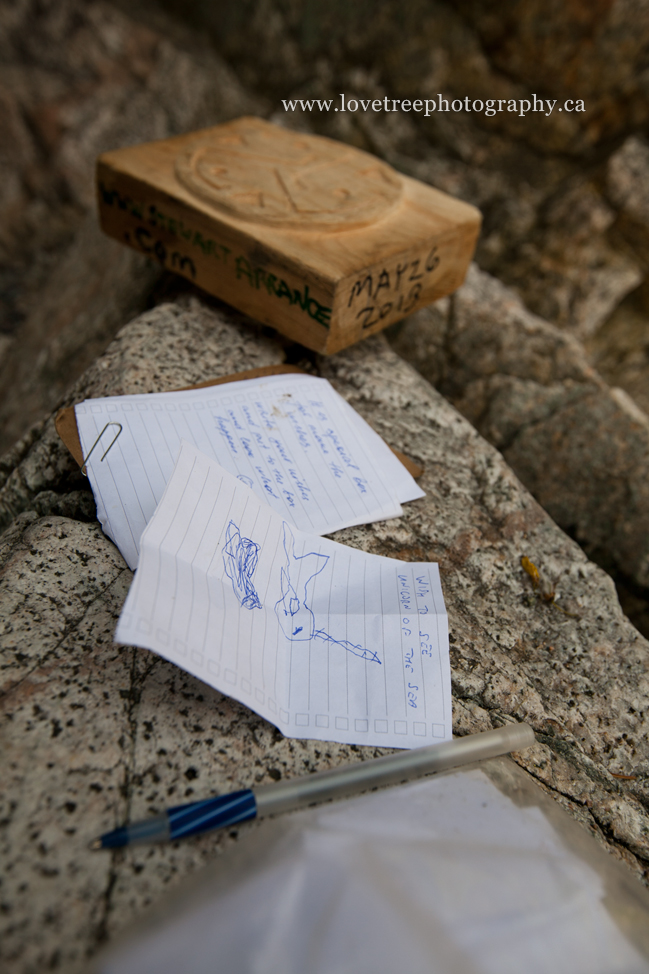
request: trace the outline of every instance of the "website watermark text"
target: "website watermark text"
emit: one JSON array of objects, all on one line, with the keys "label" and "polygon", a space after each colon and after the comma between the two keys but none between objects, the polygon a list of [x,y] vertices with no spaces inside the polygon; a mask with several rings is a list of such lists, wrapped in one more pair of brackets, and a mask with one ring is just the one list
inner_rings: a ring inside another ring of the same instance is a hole
[{"label": "website watermark text", "polygon": [[534,94],[524,99],[473,99],[469,96],[455,99],[438,94],[432,98],[422,99],[394,99],[386,96],[382,99],[366,99],[350,97],[341,92],[338,99],[293,99],[281,100],[285,112],[303,111],[308,112],[363,112],[386,113],[399,111],[420,113],[427,117],[443,112],[463,112],[481,114],[490,117],[505,111],[523,117],[531,113],[540,113],[547,117],[555,111],[578,112],[586,112],[585,104],[582,99],[568,99],[558,106],[558,100],[543,99]]}]

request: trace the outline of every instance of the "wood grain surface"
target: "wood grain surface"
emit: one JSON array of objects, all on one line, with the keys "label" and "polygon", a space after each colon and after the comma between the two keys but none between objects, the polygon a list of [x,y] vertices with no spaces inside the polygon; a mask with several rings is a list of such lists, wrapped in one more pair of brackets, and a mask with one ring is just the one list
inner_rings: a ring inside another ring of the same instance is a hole
[{"label": "wood grain surface", "polygon": [[370,154],[326,138],[288,131],[257,118],[245,117],[204,131],[106,153],[98,159],[97,186],[102,230],[305,346],[329,354],[356,342],[450,292],[461,285],[479,233],[480,213],[473,207],[401,174]]}]

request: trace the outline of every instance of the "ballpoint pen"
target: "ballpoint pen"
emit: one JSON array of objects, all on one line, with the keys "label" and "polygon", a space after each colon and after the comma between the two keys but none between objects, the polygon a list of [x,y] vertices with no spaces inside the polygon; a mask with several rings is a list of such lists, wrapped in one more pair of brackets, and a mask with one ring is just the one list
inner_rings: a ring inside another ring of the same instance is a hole
[{"label": "ballpoint pen", "polygon": [[533,729],[523,722],[481,733],[458,738],[439,744],[400,752],[379,758],[254,789],[246,789],[170,808],[163,814],[116,829],[103,835],[92,843],[92,849],[112,849],[136,843],[174,840],[241,823],[255,818],[297,809],[315,803],[347,796],[365,789],[394,784],[420,776],[529,747],[535,741]]}]

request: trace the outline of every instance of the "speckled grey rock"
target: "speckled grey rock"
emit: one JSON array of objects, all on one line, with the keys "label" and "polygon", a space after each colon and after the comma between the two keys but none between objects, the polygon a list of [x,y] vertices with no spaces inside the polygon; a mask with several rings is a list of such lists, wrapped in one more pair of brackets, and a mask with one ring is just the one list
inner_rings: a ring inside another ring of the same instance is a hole
[{"label": "speckled grey rock", "polygon": [[[584,812],[584,820],[646,863],[649,851],[647,707],[649,703],[649,644],[622,615],[611,579],[593,564],[532,499],[502,459],[446,401],[392,353],[382,339],[372,339],[322,363],[322,371],[388,441],[426,465],[422,481],[427,497],[408,506],[402,519],[341,532],[338,539],[381,554],[405,558],[439,560],[449,613],[455,729],[462,732],[483,727],[500,718],[528,720],[536,729],[540,743],[517,760],[536,777]],[[519,562],[523,554],[531,558],[554,589],[562,609],[537,597]],[[611,773],[637,776],[630,782],[616,780]]]},{"label": "speckled grey rock", "polygon": [[138,849],[113,856],[88,852],[88,844],[100,832],[146,811],[213,791],[303,773],[323,759],[351,760],[354,756],[350,748],[285,740],[264,721],[150,653],[112,645],[117,617],[132,577],[115,546],[104,537],[98,525],[25,512],[0,541],[0,609],[3,664],[0,697],[3,714],[2,750],[5,772],[0,780],[0,856],[2,860],[0,959],[3,972],[38,972],[55,967],[70,973],[85,969],[86,957],[177,880],[197,868],[237,834],[203,838],[183,845]]},{"label": "speckled grey rock", "polygon": [[[169,888],[236,839],[238,830],[165,846],[139,847],[112,854],[90,854],[86,842],[108,828],[196,796],[273,780],[372,756],[377,750],[286,739],[262,719],[147,651],[113,646],[112,634],[131,576],[118,552],[96,524],[27,510],[18,515],[0,540],[1,696],[4,720],[2,747],[9,773],[2,778],[0,923],[3,970],[30,974],[57,967],[69,974],[85,969],[87,958]],[[403,518],[339,532],[336,540],[396,558],[439,560],[450,619],[455,731],[464,734],[517,718],[531,722],[540,742],[517,760],[612,851],[642,877],[649,863],[648,644],[621,614],[612,583],[550,519],[517,480],[499,454],[379,336],[320,363],[320,370],[391,444],[423,462],[425,498],[407,506]],[[242,324],[195,305],[157,309],[128,326],[68,396],[169,386],[282,358],[280,347]],[[31,489],[56,490],[67,469],[43,430],[35,438],[18,469],[22,479],[40,451],[52,458],[50,473]],[[556,587],[561,609],[540,599],[519,564],[524,553]],[[614,773],[634,774],[633,781],[614,778]]]},{"label": "speckled grey rock", "polygon": [[500,450],[511,467],[558,524],[642,586],[649,586],[649,419],[622,390],[609,388],[588,364],[583,347],[569,336],[528,312],[514,294],[496,280],[472,266],[464,286],[450,299],[415,314],[393,334],[394,347],[432,383]]},{"label": "speckled grey rock", "polygon": [[[192,296],[177,303],[162,305],[144,314],[122,329],[105,354],[94,363],[60,401],[57,408],[80,401],[85,397],[170,390],[246,369],[282,362],[284,357],[283,349],[275,342],[262,336],[262,327],[239,315],[226,316],[215,306],[211,306]],[[35,425],[0,461],[0,528],[7,526],[17,514],[31,506],[43,513],[43,504],[49,503],[47,510],[56,513],[68,513],[50,497],[44,499],[43,492],[53,491],[59,495],[69,495],[81,489],[89,489],[76,464],[59,438],[52,417]],[[76,502],[68,496],[67,504]]]}]

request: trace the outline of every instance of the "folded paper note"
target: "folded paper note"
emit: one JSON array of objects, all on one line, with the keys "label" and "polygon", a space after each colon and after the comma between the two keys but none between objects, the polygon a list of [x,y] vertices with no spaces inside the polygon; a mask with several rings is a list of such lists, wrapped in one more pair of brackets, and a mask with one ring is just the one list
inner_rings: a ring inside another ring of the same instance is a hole
[{"label": "folded paper note", "polygon": [[451,700],[447,618],[436,564],[405,562],[373,555],[300,531],[231,474],[186,441],[156,512],[142,535],[139,566],[118,625],[116,641],[150,649],[261,714],[288,736],[390,747],[413,747],[451,738]]},{"label": "folded paper note", "polygon": [[386,444],[326,380],[305,374],[267,376],[198,389],[87,400],[74,408],[86,467],[97,505],[98,517],[106,534],[114,540],[131,568],[137,565],[140,537],[159,501],[179,453],[181,438],[193,443],[252,489],[292,525],[313,534],[327,534],[346,526],[399,516],[403,511],[399,504],[425,495]]}]

